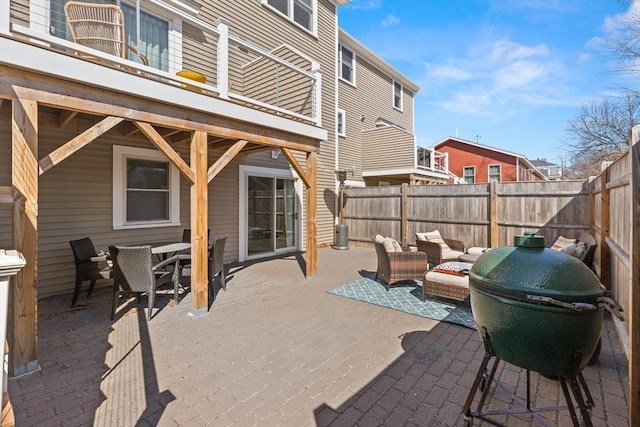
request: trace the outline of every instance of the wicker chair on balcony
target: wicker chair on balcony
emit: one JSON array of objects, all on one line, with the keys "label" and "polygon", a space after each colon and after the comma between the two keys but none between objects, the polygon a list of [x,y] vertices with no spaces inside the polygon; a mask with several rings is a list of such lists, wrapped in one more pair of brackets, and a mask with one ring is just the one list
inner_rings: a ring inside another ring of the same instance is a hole
[{"label": "wicker chair on balcony", "polygon": [[395,240],[378,235],[374,240],[374,246],[376,251],[378,264],[375,280],[381,279],[384,283],[387,290],[393,285],[399,282],[411,280],[422,281],[428,268],[427,254],[419,252],[404,250]]},{"label": "wicker chair on balcony", "polygon": [[[109,4],[101,4],[70,1],[64,5],[64,13],[74,42],[121,58],[128,59],[128,52],[132,52],[145,65],[149,65],[146,57],[139,53],[137,49],[126,42],[125,21],[124,14],[120,6]],[[79,54],[80,57],[118,68],[123,68],[119,64],[83,54]]]},{"label": "wicker chair on balcony", "polygon": [[457,261],[459,256],[464,255],[466,247],[462,241],[451,239],[446,239],[441,236],[438,230],[434,230],[436,231],[424,233],[416,233],[416,245],[418,251],[426,253],[429,260],[432,266],[438,265],[448,261]]}]

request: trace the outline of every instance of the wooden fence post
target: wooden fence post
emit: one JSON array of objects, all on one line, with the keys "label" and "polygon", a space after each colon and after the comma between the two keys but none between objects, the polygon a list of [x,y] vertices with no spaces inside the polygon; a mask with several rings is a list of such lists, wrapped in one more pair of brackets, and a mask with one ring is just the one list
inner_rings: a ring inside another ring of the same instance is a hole
[{"label": "wooden fence post", "polygon": [[404,182],[401,186],[401,241],[403,246],[409,245],[408,238],[408,230],[409,229],[408,222],[408,210],[409,206],[408,199],[408,184]]},{"label": "wooden fence post", "polygon": [[601,202],[600,215],[600,240],[598,246],[600,253],[600,278],[601,282],[607,289],[611,289],[611,254],[607,239],[610,234],[610,189],[608,185],[611,175],[611,171],[608,166],[601,174],[600,183],[601,188],[600,191]]},{"label": "wooden fence post", "polygon": [[629,325],[629,425],[635,426],[640,425],[640,285],[639,281],[640,277],[640,148],[640,125],[636,125],[631,129],[630,152],[630,178],[629,182],[630,188],[630,216],[631,220],[630,235],[631,240],[629,286],[629,311],[628,315]]},{"label": "wooden fence post", "polygon": [[489,184],[489,242],[489,246],[492,248],[497,248],[499,244],[498,210],[497,182],[498,181],[491,181]]}]

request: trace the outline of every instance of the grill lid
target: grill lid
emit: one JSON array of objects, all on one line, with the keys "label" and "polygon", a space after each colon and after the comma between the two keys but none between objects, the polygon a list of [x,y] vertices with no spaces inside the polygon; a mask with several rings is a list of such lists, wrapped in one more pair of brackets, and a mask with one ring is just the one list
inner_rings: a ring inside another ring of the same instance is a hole
[{"label": "grill lid", "polygon": [[530,233],[514,237],[514,246],[496,248],[486,252],[475,262],[469,272],[470,286],[505,296],[511,294],[518,298],[526,298],[526,295],[538,295],[553,298],[562,301],[573,302],[577,301],[586,302],[593,300],[602,295],[604,290],[595,274],[581,261],[567,254],[549,249],[544,247],[544,238]]}]

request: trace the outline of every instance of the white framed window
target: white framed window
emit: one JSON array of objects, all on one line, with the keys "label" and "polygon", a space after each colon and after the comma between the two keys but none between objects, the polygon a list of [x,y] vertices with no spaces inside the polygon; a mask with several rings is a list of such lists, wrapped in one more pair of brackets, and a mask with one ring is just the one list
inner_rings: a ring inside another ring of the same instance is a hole
[{"label": "white framed window", "polygon": [[262,0],[262,4],[267,6],[288,19],[298,26],[314,35],[316,34],[317,20],[317,0]]},{"label": "white framed window", "polygon": [[346,135],[346,114],[344,110],[338,108],[337,113],[337,132],[339,136],[341,136],[345,137]]},{"label": "white framed window", "polygon": [[403,103],[403,88],[402,84],[394,80],[393,83],[393,107],[401,111],[404,109],[402,107]]},{"label": "white framed window", "polygon": [[339,77],[344,80],[354,85],[355,85],[355,54],[350,50],[342,45],[339,45],[339,50],[338,54],[339,58]]},{"label": "white framed window", "polygon": [[501,180],[501,165],[497,164],[499,165],[489,165],[488,168],[488,178],[489,182],[492,181],[496,181],[500,182]]},{"label": "white framed window", "polygon": [[180,225],[180,177],[178,169],[173,165],[163,153],[157,150],[113,145],[113,229],[143,228]]},{"label": "white framed window", "polygon": [[475,183],[475,166],[466,166],[464,167],[463,168],[463,177],[466,183],[470,184]]}]

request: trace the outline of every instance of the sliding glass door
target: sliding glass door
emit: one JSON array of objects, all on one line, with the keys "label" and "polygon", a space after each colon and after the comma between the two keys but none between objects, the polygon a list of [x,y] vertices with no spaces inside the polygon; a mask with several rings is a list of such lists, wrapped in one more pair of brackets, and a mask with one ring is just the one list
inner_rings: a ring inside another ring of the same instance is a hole
[{"label": "sliding glass door", "polygon": [[247,180],[247,227],[246,231],[247,239],[247,253],[249,257],[261,254],[266,254],[295,249],[297,240],[297,203],[294,179],[289,179],[248,175]]}]

